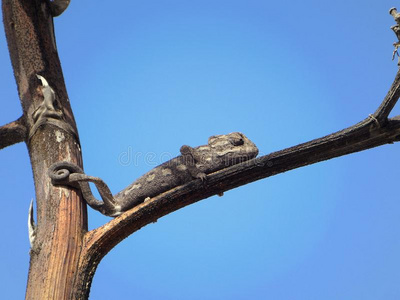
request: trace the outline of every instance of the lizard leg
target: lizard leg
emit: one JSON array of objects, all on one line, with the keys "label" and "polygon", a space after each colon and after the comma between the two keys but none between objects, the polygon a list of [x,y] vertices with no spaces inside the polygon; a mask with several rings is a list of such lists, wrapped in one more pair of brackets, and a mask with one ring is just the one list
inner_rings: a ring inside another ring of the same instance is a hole
[{"label": "lizard leg", "polygon": [[191,147],[186,145],[183,145],[180,149],[180,151],[183,157],[184,163],[192,177],[201,179],[202,181],[206,180],[206,174],[196,167],[196,163],[198,159],[195,154],[194,148]]}]

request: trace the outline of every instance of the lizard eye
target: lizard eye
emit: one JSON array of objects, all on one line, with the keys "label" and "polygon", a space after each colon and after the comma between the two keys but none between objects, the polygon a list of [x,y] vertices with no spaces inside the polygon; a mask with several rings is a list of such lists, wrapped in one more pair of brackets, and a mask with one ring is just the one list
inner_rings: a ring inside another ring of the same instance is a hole
[{"label": "lizard eye", "polygon": [[244,144],[244,140],[241,138],[231,138],[230,141],[231,144],[235,146],[239,146]]}]

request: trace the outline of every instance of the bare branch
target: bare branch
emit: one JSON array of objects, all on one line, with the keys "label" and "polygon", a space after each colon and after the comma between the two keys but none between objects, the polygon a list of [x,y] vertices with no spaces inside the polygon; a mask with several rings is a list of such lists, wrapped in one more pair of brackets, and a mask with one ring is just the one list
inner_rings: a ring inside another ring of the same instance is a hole
[{"label": "bare branch", "polygon": [[157,196],[148,201],[137,206],[99,228],[87,233],[85,240],[85,249],[81,261],[87,267],[96,261],[100,261],[103,256],[122,240],[145,225],[154,222],[159,218],[187,205],[245,184],[290,170],[347,154],[364,150],[400,140],[400,120],[396,118],[388,121],[385,127],[378,127],[373,118],[368,118],[351,127],[327,136],[317,139],[289,148],[227,168],[209,175],[205,187],[200,180],[194,180],[184,185],[175,188]]},{"label": "bare branch", "polygon": [[385,122],[400,96],[400,69],[397,73],[393,83],[389,91],[383,101],[379,107],[373,115],[380,124],[382,124]]},{"label": "bare branch", "polygon": [[148,224],[155,222],[161,217],[188,205],[192,204],[198,201],[248,183],[293,169],[344,155],[395,142],[400,140],[400,116],[387,121],[384,128],[377,125],[375,119],[370,117],[349,128],[321,138],[244,162],[208,175],[206,186],[199,180],[194,180],[184,185],[177,187],[159,195],[135,207],[104,225],[86,234],[77,272],[85,275],[82,281],[82,291],[86,283],[91,281],[99,262],[110,250],[126,237]]},{"label": "bare branch", "polygon": [[1,127],[0,128],[0,149],[2,149],[8,146],[10,146],[17,143],[22,142],[26,139],[26,135],[27,131],[23,121],[23,117],[21,117],[17,120],[12,122]]},{"label": "bare branch", "polygon": [[99,262],[103,256],[122,240],[137,230],[161,217],[187,205],[245,184],[297,168],[344,155],[365,150],[371,148],[400,141],[400,116],[387,121],[387,118],[400,96],[400,72],[399,70],[387,95],[375,113],[362,121],[350,127],[327,136],[241,163],[208,175],[206,185],[199,180],[194,180],[184,185],[177,187],[159,195],[135,207],[101,227],[86,234],[85,245],[85,253],[82,257],[81,262],[90,268],[90,260]]}]

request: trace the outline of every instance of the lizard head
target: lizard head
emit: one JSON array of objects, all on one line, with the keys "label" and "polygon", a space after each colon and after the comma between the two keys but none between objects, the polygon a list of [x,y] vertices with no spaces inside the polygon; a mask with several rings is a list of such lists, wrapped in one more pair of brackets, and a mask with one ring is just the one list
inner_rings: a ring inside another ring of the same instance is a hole
[{"label": "lizard head", "polygon": [[219,160],[223,162],[224,166],[229,166],[249,160],[256,157],[258,154],[258,149],[256,145],[246,137],[243,133],[238,132],[234,132],[225,135],[221,135],[211,136],[208,141],[208,145],[212,150],[213,155],[215,155],[214,159]]}]

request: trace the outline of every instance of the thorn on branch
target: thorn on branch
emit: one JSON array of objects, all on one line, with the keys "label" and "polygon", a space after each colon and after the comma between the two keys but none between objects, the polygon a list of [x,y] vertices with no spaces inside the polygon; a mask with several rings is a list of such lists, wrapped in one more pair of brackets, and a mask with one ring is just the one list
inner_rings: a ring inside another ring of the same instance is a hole
[{"label": "thorn on branch", "polygon": [[28,228],[29,240],[31,248],[33,248],[35,239],[36,237],[36,227],[33,214],[34,214],[33,205],[33,198],[30,203],[28,217]]}]

